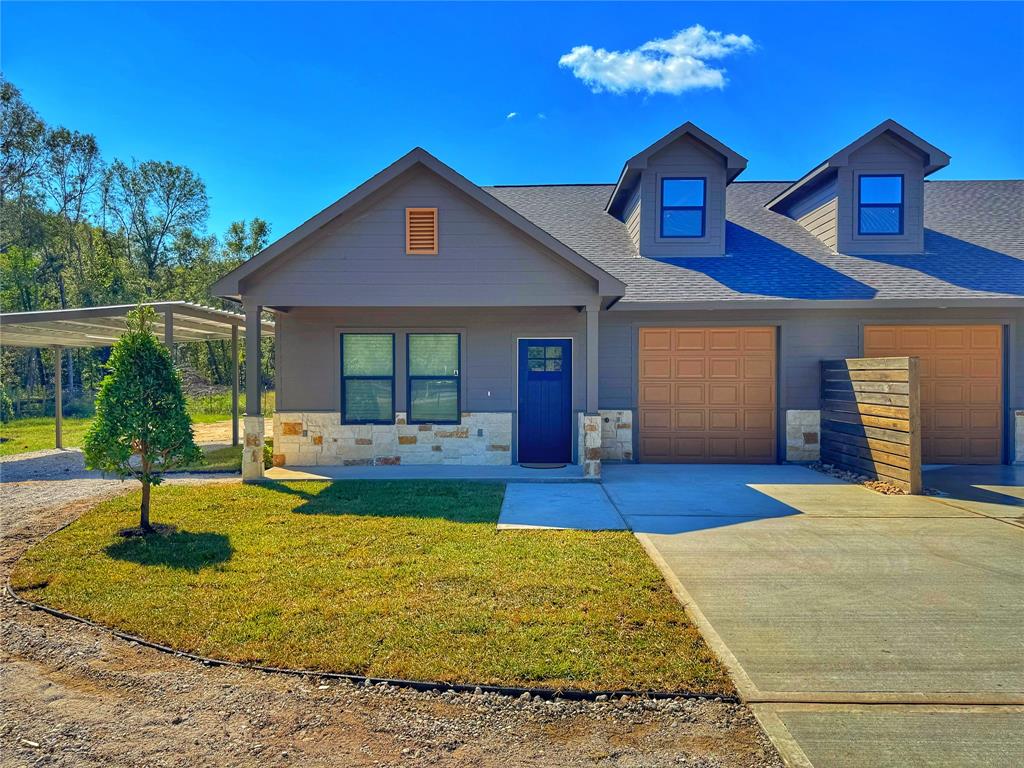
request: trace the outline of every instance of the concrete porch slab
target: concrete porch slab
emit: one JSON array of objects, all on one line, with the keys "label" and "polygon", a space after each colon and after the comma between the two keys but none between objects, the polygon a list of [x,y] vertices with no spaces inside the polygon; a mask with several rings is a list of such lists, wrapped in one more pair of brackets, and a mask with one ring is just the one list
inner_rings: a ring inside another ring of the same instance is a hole
[{"label": "concrete porch slab", "polygon": [[451,465],[390,465],[386,466],[307,466],[277,467],[266,470],[265,479],[277,481],[298,481],[302,480],[323,481],[356,480],[426,480],[489,481],[515,483],[595,483],[583,476],[581,467],[573,465],[555,469],[532,469],[516,465],[489,466]]},{"label": "concrete porch slab", "polygon": [[545,484],[519,483],[507,486],[497,526],[499,530],[512,529],[566,529],[596,531],[601,530],[626,530],[626,524],[610,502],[600,484],[549,485]]}]

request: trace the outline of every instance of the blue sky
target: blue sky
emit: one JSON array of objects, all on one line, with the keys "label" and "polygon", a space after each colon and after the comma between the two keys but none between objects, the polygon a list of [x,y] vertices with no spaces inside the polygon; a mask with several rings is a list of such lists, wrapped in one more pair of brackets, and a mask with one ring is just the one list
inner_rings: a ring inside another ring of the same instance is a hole
[{"label": "blue sky", "polygon": [[106,157],[170,160],[190,166],[206,181],[211,202],[210,230],[219,233],[234,219],[263,216],[280,236],[413,147],[419,144],[478,184],[613,182],[625,159],[687,119],[691,120],[751,160],[741,179],[792,179],[885,118],[893,117],[953,156],[952,164],[933,178],[1018,178],[1024,176],[1024,4],[724,4],[425,4],[6,3],[2,6],[1,68],[47,121],[95,134]]}]

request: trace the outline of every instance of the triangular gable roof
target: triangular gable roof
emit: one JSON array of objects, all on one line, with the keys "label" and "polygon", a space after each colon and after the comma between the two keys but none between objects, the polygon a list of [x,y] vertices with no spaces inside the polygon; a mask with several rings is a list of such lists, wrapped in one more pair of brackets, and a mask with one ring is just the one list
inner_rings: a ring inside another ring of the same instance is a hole
[{"label": "triangular gable roof", "polygon": [[887,119],[871,130],[837,152],[795,182],[766,204],[767,209],[773,209],[805,188],[818,182],[823,176],[837,168],[848,165],[852,154],[886,133],[890,133],[920,152],[924,158],[924,175],[927,176],[948,165],[950,161],[950,156],[892,119]]},{"label": "triangular gable roof", "polygon": [[631,190],[640,172],[646,168],[651,157],[684,136],[689,135],[722,156],[726,160],[727,176],[727,183],[732,181],[747,167],[747,159],[702,130],[691,122],[687,121],[660,139],[626,161],[606,206],[606,211],[613,212],[627,192]]},{"label": "triangular gable roof", "polygon": [[290,232],[280,238],[234,270],[223,276],[213,284],[211,291],[216,297],[240,299],[239,283],[242,279],[260,270],[279,256],[324,227],[343,213],[416,166],[422,166],[444,179],[511,225],[597,281],[599,295],[619,297],[625,294],[625,284],[588,260],[421,148],[417,147]]}]

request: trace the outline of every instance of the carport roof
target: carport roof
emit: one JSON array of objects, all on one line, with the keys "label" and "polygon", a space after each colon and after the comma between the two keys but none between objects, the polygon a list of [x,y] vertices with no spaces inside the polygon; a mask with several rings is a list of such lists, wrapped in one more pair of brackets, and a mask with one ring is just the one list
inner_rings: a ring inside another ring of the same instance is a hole
[{"label": "carport roof", "polygon": [[[0,345],[27,347],[100,347],[111,346],[125,330],[125,315],[139,305],[127,304],[110,306],[27,312],[0,313]],[[154,309],[164,320],[164,340],[169,329],[174,343],[231,339],[234,327],[244,335],[245,315],[184,301],[162,301],[143,304]],[[273,333],[273,323],[264,321],[262,325],[263,333]]]}]

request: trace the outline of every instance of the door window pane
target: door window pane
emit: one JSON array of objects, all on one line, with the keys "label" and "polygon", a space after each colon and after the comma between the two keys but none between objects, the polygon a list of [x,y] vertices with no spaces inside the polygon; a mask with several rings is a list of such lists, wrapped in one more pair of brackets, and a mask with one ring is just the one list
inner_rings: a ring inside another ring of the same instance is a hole
[{"label": "door window pane", "polygon": [[459,334],[409,334],[409,374],[413,376],[457,376],[459,365]]},{"label": "door window pane", "polygon": [[417,422],[453,422],[459,420],[458,381],[452,378],[436,379],[413,379],[410,383],[410,419]]}]

